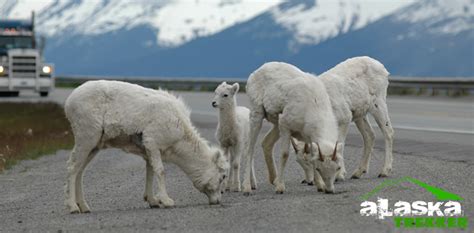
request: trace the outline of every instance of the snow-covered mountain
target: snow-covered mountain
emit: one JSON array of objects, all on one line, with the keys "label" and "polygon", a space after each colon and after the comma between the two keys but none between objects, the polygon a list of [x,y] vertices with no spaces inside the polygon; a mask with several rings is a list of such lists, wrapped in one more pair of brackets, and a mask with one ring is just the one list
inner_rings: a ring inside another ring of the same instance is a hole
[{"label": "snow-covered mountain", "polygon": [[384,1],[362,0],[355,1],[345,0],[309,0],[305,1],[289,2],[272,8],[272,13],[273,17],[276,22],[292,32],[297,42],[305,44],[315,44],[348,32],[362,28],[378,19],[414,2],[413,0],[393,1]]},{"label": "snow-covered mountain", "polygon": [[238,23],[244,22],[265,11],[270,10],[276,22],[294,33],[296,42],[308,44],[315,44],[343,33],[361,28],[370,23],[404,6],[411,4],[415,0],[391,1],[353,0],[320,0],[290,1],[274,0],[266,1],[244,0],[161,0],[157,1],[149,0],[81,0],[7,0],[0,4],[0,15],[9,18],[28,18],[33,10],[38,13],[37,23],[41,32],[49,37],[61,36],[65,33],[77,35],[99,35],[122,29],[130,29],[144,25],[151,27],[157,35],[157,43],[161,46],[171,46],[176,47],[199,37],[212,35]]},{"label": "snow-covered mountain", "polygon": [[56,63],[58,73],[73,74],[199,76],[226,76],[243,77],[264,62],[271,60],[280,60],[293,63],[309,71],[319,73],[348,57],[360,55],[369,55],[381,60],[389,69],[392,74],[400,75],[449,76],[474,76],[474,46],[474,0],[295,0],[291,1],[275,0],[265,1],[245,0],[48,0],[0,0],[0,18],[28,18],[32,9],[37,13],[37,28],[48,37],[46,57]]},{"label": "snow-covered mountain", "polygon": [[7,0],[0,4],[0,15],[7,18],[28,18],[33,10],[38,13],[37,23],[41,32],[49,37],[63,36],[66,32],[73,35],[90,36],[99,35],[122,29],[130,29],[145,25],[153,29],[157,36],[156,42],[162,46],[178,46],[195,38],[214,34],[237,23],[245,21],[267,10],[281,1],[230,0],[133,0],[19,0]]}]

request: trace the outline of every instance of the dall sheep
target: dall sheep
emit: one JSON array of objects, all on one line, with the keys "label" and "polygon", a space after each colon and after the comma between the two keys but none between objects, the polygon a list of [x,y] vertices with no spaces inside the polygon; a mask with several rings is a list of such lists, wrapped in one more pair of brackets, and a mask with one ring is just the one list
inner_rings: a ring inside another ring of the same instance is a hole
[{"label": "dall sheep", "polygon": [[[223,81],[216,89],[212,103],[212,107],[219,109],[219,116],[216,134],[216,138],[223,150],[231,165],[231,169],[229,171],[229,180],[227,182],[226,189],[231,191],[240,192],[241,190],[240,177],[240,170],[241,156],[248,143],[249,123],[249,115],[250,111],[248,108],[241,106],[237,106],[236,96],[239,90],[239,84],[237,83],[230,85]],[[256,186],[254,168],[252,164],[251,171],[251,183],[253,190]]]},{"label": "dall sheep", "polygon": [[[368,114],[372,115],[385,138],[385,162],[379,177],[385,177],[389,175],[392,169],[392,159],[393,136],[394,132],[392,126],[388,113],[386,101],[387,88],[389,83],[388,78],[389,73],[380,62],[372,58],[366,57],[356,57],[348,59],[322,74],[318,77],[325,85],[331,101],[333,111],[337,119],[339,131],[338,142],[344,142],[348,131],[349,124],[353,121],[356,125],[363,138],[364,144],[364,152],[363,157],[358,167],[351,177],[357,179],[368,172],[370,159],[374,144],[375,135],[373,130],[367,119]],[[308,168],[312,164],[302,158],[308,157],[302,153],[297,153],[298,160],[305,171],[306,180],[312,174],[307,172]],[[345,169],[343,166],[338,177],[340,179],[344,179]]]},{"label": "dall sheep", "polygon": [[[218,204],[221,200],[221,186],[229,166],[220,149],[211,147],[207,143],[199,134],[191,123],[189,110],[181,100],[165,91],[148,89],[137,85],[122,82],[101,80],[87,82],[73,91],[66,101],[65,106],[65,113],[71,124],[75,140],[75,144],[67,164],[68,174],[66,188],[66,198],[65,203],[71,213],[90,212],[90,208],[83,197],[82,182],[83,173],[87,165],[94,157],[100,149],[111,147],[119,148],[127,152],[142,156],[146,163],[146,181],[144,199],[149,203],[150,207],[174,207],[174,202],[168,195],[166,191],[163,161],[174,163],[188,175],[197,189],[208,196],[210,204]],[[158,194],[154,195],[152,182],[155,174],[157,178]]]},{"label": "dall sheep", "polygon": [[[290,139],[294,137],[311,145],[312,160],[314,164],[317,186],[319,191],[334,192],[334,179],[341,166],[337,163],[341,161],[340,153],[341,143],[337,143],[338,135],[337,125],[326,89],[323,83],[312,75],[301,71],[296,67],[289,64],[278,62],[270,62],[263,65],[251,74],[247,83],[247,93],[251,104],[249,144],[247,151],[247,162],[243,190],[247,194],[251,192],[250,174],[250,166],[253,161],[254,149],[258,134],[261,128],[263,119],[267,119],[274,125],[271,131],[264,138],[262,144],[269,175],[269,179],[276,187],[276,193],[283,193],[285,189],[283,177],[285,165],[289,155]],[[275,167],[272,155],[272,151],[275,143],[280,137],[282,154],[278,175],[275,174]],[[316,153],[320,155],[316,160]]]}]

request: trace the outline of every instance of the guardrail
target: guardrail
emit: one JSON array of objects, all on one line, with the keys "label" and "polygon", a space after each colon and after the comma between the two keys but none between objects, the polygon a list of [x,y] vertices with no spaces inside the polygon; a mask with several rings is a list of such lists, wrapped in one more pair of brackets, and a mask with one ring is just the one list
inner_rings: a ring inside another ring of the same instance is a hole
[{"label": "guardrail", "polygon": [[390,82],[388,93],[391,94],[404,94],[427,95],[444,95],[453,96],[474,95],[474,77],[458,78],[460,77],[422,77],[424,78],[416,77],[406,77],[392,76],[388,78]]},{"label": "guardrail", "polygon": [[[241,89],[245,90],[246,78],[211,78],[189,77],[143,77],[121,76],[56,76],[56,85],[60,87],[75,87],[89,80],[97,80],[102,79],[123,81],[133,83],[152,88],[161,88],[173,90],[206,91],[213,91],[221,82],[225,81],[231,83],[237,82],[241,85]],[[452,96],[463,95],[474,95],[474,77],[467,78],[445,77],[428,77],[424,78],[416,77],[409,77],[389,76],[390,83],[388,93],[391,94],[405,94],[428,95],[448,95]]]}]

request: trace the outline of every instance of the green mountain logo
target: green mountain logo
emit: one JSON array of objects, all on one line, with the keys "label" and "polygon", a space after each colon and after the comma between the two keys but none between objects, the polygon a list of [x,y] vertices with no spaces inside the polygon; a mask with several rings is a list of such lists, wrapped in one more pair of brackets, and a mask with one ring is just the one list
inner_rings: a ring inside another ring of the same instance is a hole
[{"label": "green mountain logo", "polygon": [[444,190],[440,188],[429,185],[421,181],[414,178],[408,177],[404,177],[399,179],[393,180],[387,180],[380,184],[371,191],[361,197],[362,200],[367,200],[371,197],[377,193],[390,186],[397,185],[398,185],[405,182],[409,182],[418,186],[424,189],[429,192],[439,201],[449,201],[447,200],[455,201],[459,201],[464,199],[462,197],[458,195]]}]

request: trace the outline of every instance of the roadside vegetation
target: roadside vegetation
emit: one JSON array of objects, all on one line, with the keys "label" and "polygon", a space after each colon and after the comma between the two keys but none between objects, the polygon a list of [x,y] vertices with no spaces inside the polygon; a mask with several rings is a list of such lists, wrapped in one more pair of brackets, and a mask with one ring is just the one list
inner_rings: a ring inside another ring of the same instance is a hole
[{"label": "roadside vegetation", "polygon": [[[470,96],[474,95],[474,91],[471,87],[466,88],[444,87],[431,88],[421,87],[397,86],[388,86],[388,95],[399,95],[422,96],[442,96],[457,97]],[[183,82],[179,82],[179,78],[175,80],[151,80],[147,81],[133,80],[125,80],[128,82],[135,83],[142,86],[155,89],[161,88],[163,89],[175,91],[190,91],[213,92],[220,83],[212,82],[188,82],[190,83]],[[74,80],[70,80],[62,78],[58,78],[56,81],[56,87],[65,88],[76,88],[88,80],[82,79]],[[242,79],[239,83],[241,92],[245,92],[246,80]],[[232,81],[227,83],[233,83]]]},{"label": "roadside vegetation", "polygon": [[19,160],[30,159],[35,159],[43,155],[51,154],[60,149],[70,149],[73,145],[73,138],[68,121],[65,116],[63,108],[59,105],[54,103],[0,103],[0,172],[16,164]]}]

